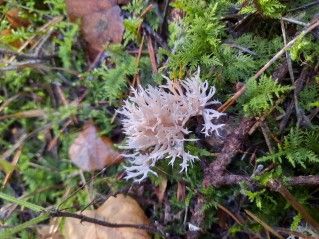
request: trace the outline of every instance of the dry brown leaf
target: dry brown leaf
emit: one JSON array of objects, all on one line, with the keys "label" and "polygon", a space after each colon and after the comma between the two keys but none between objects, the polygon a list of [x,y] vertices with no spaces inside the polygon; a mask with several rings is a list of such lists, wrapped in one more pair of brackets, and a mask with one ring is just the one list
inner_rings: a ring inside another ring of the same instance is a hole
[{"label": "dry brown leaf", "polygon": [[21,15],[21,11],[17,8],[12,8],[7,12],[6,17],[8,21],[12,28],[16,29],[20,27],[26,27],[30,25],[31,23],[31,21],[25,18],[23,18],[19,15]]},{"label": "dry brown leaf", "polygon": [[130,0],[118,0],[115,2],[119,5],[126,5],[130,3],[132,1]]},{"label": "dry brown leaf", "polygon": [[[13,34],[13,33],[11,29],[5,29],[1,31],[1,35],[4,36],[9,36]],[[20,48],[21,46],[21,42],[18,40],[14,41],[13,41],[8,44],[12,45],[13,47]]]},{"label": "dry brown leaf", "polygon": [[[143,211],[135,200],[130,197],[120,194],[115,197],[110,197],[101,207],[96,210],[92,211],[85,210],[82,214],[91,217],[95,217],[106,221],[111,223],[132,224],[148,224],[148,220]],[[104,227],[90,223],[82,222],[78,219],[70,218],[66,218],[65,223],[64,229],[64,233],[65,239],[78,239],[82,238],[99,239],[150,239],[150,237],[146,231],[133,228],[118,228]]]},{"label": "dry brown leaf", "polygon": [[54,225],[40,225],[36,227],[36,229],[39,235],[40,235],[39,239],[64,239],[63,235],[60,232],[56,231],[56,228],[54,228]]},{"label": "dry brown leaf", "polygon": [[[16,29],[20,27],[25,27],[29,26],[32,22],[29,20],[20,16],[21,12],[22,11],[17,8],[12,8],[5,15],[9,23],[10,27],[10,28],[2,30],[1,33],[2,36],[9,36],[13,34],[13,29]],[[17,48],[20,48],[21,46],[21,42],[20,40],[16,40],[9,43],[9,44]],[[1,0],[0,3],[1,4],[2,4]]]},{"label": "dry brown leaf", "polygon": [[158,186],[156,186],[155,192],[158,198],[160,204],[161,202],[162,204],[163,198],[164,200],[165,193],[167,186],[168,181],[167,178],[163,178],[162,177],[161,182]]},{"label": "dry brown leaf", "polygon": [[96,12],[107,10],[116,5],[116,1],[114,0],[67,0],[66,3],[68,16],[72,22],[76,21],[77,19]]},{"label": "dry brown leaf", "polygon": [[[92,227],[97,228],[95,229],[102,227],[100,226],[86,222],[81,222],[80,220],[73,218],[66,218],[65,221],[63,234],[65,238],[66,239],[80,239],[85,238],[84,235],[86,235],[88,230]],[[90,210],[86,210],[82,212],[81,213],[83,215],[89,217],[93,217],[93,218],[97,216],[95,210],[89,211]],[[99,237],[95,236],[95,238],[102,239],[103,239],[103,236]],[[90,237],[88,237],[94,239],[94,236]],[[100,233],[98,233],[102,235],[104,234]],[[80,214],[80,212],[76,213]]]},{"label": "dry brown leaf", "polygon": [[178,201],[185,201],[186,197],[186,187],[185,183],[178,182],[177,198]]},{"label": "dry brown leaf", "polygon": [[112,149],[113,144],[110,139],[104,136],[100,137],[98,134],[100,130],[92,124],[90,123],[85,125],[83,130],[74,141],[69,150],[69,154],[72,162],[80,168],[85,171],[97,170],[102,169],[107,166],[120,163],[122,159],[121,155],[116,151]]},{"label": "dry brown leaf", "polygon": [[112,44],[116,44],[121,43],[124,30],[123,22],[123,18],[120,14],[120,8],[116,4],[116,0],[67,0],[67,10],[69,17],[71,21],[76,22],[80,17],[81,21],[81,30],[83,34],[84,39],[89,43],[89,48],[93,48],[98,51],[103,50],[105,45]]},{"label": "dry brown leaf", "polygon": [[120,14],[121,10],[118,6],[116,6],[104,11],[100,11],[84,17],[82,23],[81,27],[85,40],[90,43],[91,47],[98,50],[103,50],[105,45],[112,44],[117,44],[121,43],[124,30],[123,22],[123,18]]}]

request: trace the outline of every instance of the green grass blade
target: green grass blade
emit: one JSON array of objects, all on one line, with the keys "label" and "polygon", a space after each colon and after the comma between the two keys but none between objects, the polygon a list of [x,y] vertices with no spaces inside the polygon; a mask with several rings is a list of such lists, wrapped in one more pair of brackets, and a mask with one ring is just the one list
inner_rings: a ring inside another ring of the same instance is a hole
[{"label": "green grass blade", "polygon": [[8,195],[1,192],[0,193],[0,198],[1,198],[8,201],[18,204],[18,205],[26,207],[34,211],[39,212],[43,211],[46,209],[42,207],[25,201],[20,199],[18,199]]},{"label": "green grass blade", "polygon": [[17,226],[13,228],[9,229],[5,229],[2,231],[0,231],[0,239],[6,239],[10,238],[13,234],[17,233],[31,226],[39,223],[49,218],[50,218],[50,213],[46,213],[42,215],[24,223]]},{"label": "green grass blade", "polygon": [[15,170],[16,168],[16,167],[12,165],[12,164],[7,161],[3,159],[0,159],[0,169],[2,169],[6,174],[10,172],[11,171]]}]

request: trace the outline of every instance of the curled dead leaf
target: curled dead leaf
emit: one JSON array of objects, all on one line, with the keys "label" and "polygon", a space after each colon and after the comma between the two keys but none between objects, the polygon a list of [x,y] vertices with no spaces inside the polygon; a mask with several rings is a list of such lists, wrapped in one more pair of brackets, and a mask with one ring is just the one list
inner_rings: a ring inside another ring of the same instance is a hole
[{"label": "curled dead leaf", "polygon": [[[86,210],[81,213],[89,217],[93,217],[104,220],[111,223],[126,224],[149,224],[148,219],[145,215],[144,212],[136,201],[130,197],[120,194],[115,197],[111,197],[100,207],[96,210],[90,211]],[[64,233],[65,239],[78,239],[83,238],[98,239],[151,239],[147,232],[139,229],[133,228],[117,228],[105,227],[85,222],[81,222],[80,220],[72,218],[66,218],[65,220]]]},{"label": "curled dead leaf", "polygon": [[74,141],[71,146],[69,150],[69,154],[72,162],[80,168],[85,171],[99,170],[111,165],[120,163],[122,160],[122,156],[116,151],[112,149],[113,144],[111,140],[104,136],[101,137],[98,135],[99,131],[97,127],[90,123],[86,124],[83,130]]}]

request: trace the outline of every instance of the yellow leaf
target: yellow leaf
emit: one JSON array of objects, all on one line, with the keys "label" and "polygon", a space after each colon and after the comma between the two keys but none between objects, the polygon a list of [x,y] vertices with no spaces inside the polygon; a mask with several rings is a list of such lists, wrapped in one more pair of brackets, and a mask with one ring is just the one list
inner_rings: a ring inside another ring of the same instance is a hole
[{"label": "yellow leaf", "polygon": [[[82,214],[89,217],[92,217],[112,223],[123,224],[149,224],[148,220],[143,211],[135,200],[130,197],[120,194],[115,197],[110,197],[101,207],[96,210],[91,211],[87,210],[83,211]],[[117,228],[105,227],[86,222],[82,222],[78,219],[72,218],[66,218],[65,222],[64,231],[65,239],[78,239],[82,238],[99,239],[149,239],[151,238],[146,231],[135,228],[129,228],[125,227]]]}]

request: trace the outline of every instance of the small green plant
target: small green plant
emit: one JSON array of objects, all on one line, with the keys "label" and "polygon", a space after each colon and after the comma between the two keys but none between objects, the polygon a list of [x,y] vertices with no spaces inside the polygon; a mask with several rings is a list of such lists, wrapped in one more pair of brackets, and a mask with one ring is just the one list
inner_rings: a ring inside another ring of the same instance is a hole
[{"label": "small green plant", "polygon": [[309,37],[303,38],[305,37],[300,37],[300,39],[289,49],[291,58],[293,61],[306,62],[310,64],[313,64],[318,61],[318,55],[319,51],[317,45],[317,44],[313,38],[314,37]]},{"label": "small green plant", "polygon": [[126,19],[125,18],[124,25],[126,29],[126,30],[124,34],[124,38],[125,40],[124,45],[126,45],[131,41],[137,40],[136,39],[138,35],[138,31],[137,31],[140,25],[142,24],[143,20],[144,19],[133,17],[132,18]]},{"label": "small green plant", "polygon": [[303,110],[309,111],[315,107],[318,107],[319,105],[319,100],[318,102],[319,96],[319,87],[318,83],[314,83],[314,84],[307,85],[300,93],[299,96],[300,98],[299,103]]},{"label": "small green plant", "polygon": [[219,18],[228,5],[225,1],[214,1],[210,3],[203,1],[188,1],[181,0],[174,2],[173,6],[181,9],[186,12],[186,15],[182,22],[178,23],[179,25],[169,28],[172,30],[176,28],[175,33],[181,27],[183,34],[179,35],[175,34],[173,36],[176,40],[173,47],[175,54],[170,53],[166,51],[163,53],[167,54],[170,59],[169,64],[165,67],[169,67],[173,69],[173,75],[176,75],[180,67],[188,66],[194,70],[200,65],[207,68],[213,65],[222,65],[219,48],[221,43],[221,38],[223,34],[224,26],[220,23]]},{"label": "small green plant", "polygon": [[257,13],[263,16],[271,18],[279,18],[283,12],[286,8],[280,1],[276,0],[255,0],[257,1],[251,0],[241,0],[237,3],[241,4],[245,3],[245,6],[241,9],[240,13],[243,14],[248,14]]},{"label": "small green plant", "polygon": [[243,109],[246,115],[255,115],[259,116],[266,112],[274,105],[275,101],[275,97],[280,98],[282,94],[291,91],[293,88],[290,86],[281,86],[278,82],[273,80],[272,78],[265,75],[262,75],[259,81],[252,78],[247,81],[246,86],[246,90],[243,96],[240,100],[241,103],[243,103]]},{"label": "small green plant", "polygon": [[290,133],[286,136],[285,136],[283,144],[278,144],[278,152],[274,153],[271,153],[267,156],[262,157],[258,159],[258,162],[262,162],[269,161],[282,163],[285,158],[293,167],[300,166],[305,169],[307,169],[307,165],[311,165],[315,164],[319,162],[319,155],[318,157],[319,149],[318,143],[319,137],[319,128],[316,127],[311,130],[303,130],[296,128],[291,128]]},{"label": "small green plant", "polygon": [[57,28],[63,33],[65,39],[61,40],[55,39],[56,42],[60,45],[59,50],[59,57],[61,58],[63,65],[64,68],[69,69],[74,65],[71,61],[74,58],[70,56],[72,55],[73,51],[72,46],[73,48],[74,39],[78,34],[79,33],[79,29],[78,25],[72,23],[62,22],[58,24]]},{"label": "small green plant", "polygon": [[107,100],[110,105],[115,103],[117,99],[120,99],[124,97],[124,92],[127,92],[127,76],[134,76],[138,71],[136,58],[130,55],[119,46],[113,46],[108,48],[111,54],[111,57],[110,61],[117,67],[113,68],[109,68],[104,64],[99,68],[94,69],[92,72],[88,72],[83,74],[88,80],[82,83],[89,88],[89,96],[91,101],[97,103],[97,102]]}]

